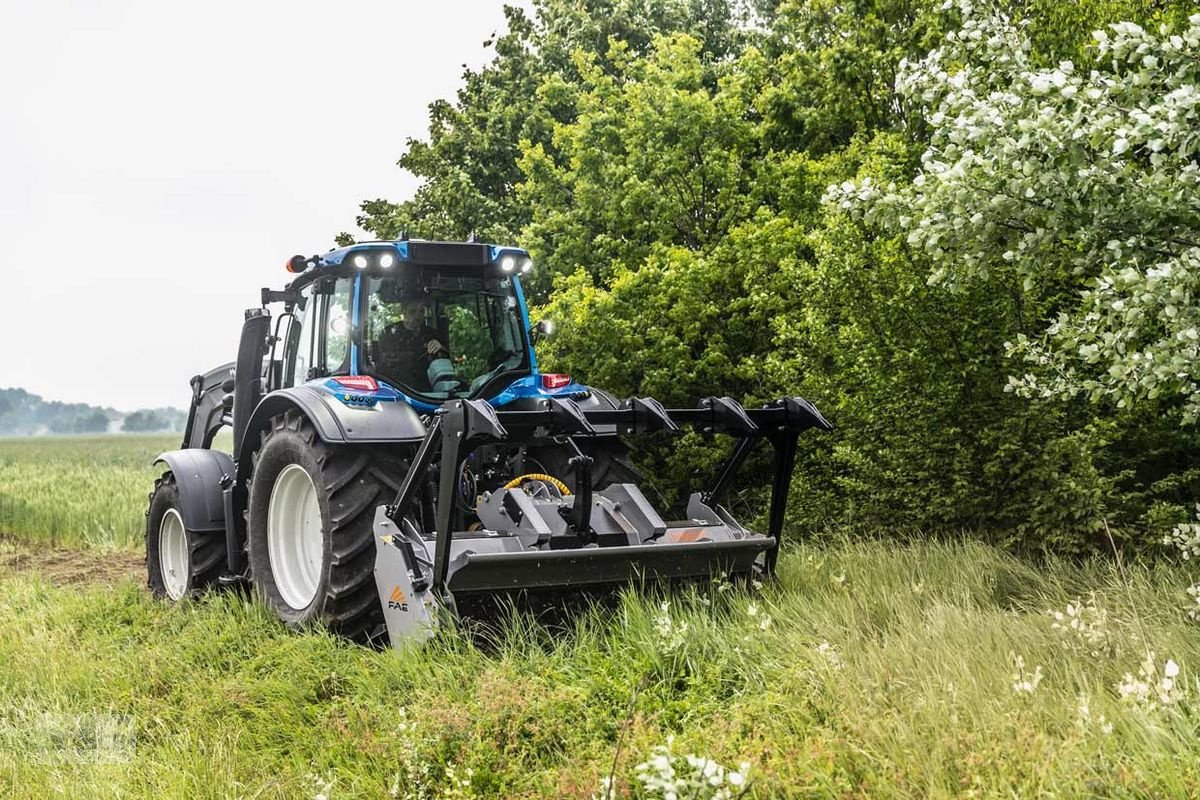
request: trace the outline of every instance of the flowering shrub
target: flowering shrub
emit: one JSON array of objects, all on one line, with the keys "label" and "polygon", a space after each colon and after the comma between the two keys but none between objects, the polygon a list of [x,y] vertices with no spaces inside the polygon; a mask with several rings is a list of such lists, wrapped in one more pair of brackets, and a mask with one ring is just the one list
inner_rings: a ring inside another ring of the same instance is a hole
[{"label": "flowering shrub", "polygon": [[[1168,546],[1172,546],[1179,550],[1181,557],[1186,561],[1196,557],[1200,557],[1200,522],[1194,521],[1177,525],[1163,538],[1163,543]],[[1200,505],[1196,509],[1200,513]]]},{"label": "flowering shrub", "polygon": [[1195,201],[1200,181],[1200,14],[1192,15],[1184,31],[1151,33],[1128,21],[1094,33],[1100,66],[1084,75],[1070,60],[1049,68],[1036,64],[1025,28],[997,11],[979,11],[971,0],[957,0],[963,26],[924,58],[901,66],[896,85],[901,96],[924,112],[933,133],[919,173],[910,185],[879,186],[867,179],[829,187],[826,201],[870,223],[903,235],[933,262],[929,283],[953,284],[1001,270],[1032,286],[1075,285],[1079,293],[1037,339],[1019,335],[1008,351],[1028,366],[1024,374],[1010,378],[1008,389],[1028,398],[1083,395],[1113,399],[1119,407],[1144,398],[1172,395],[1181,399],[1186,422],[1200,417],[1200,210]]}]

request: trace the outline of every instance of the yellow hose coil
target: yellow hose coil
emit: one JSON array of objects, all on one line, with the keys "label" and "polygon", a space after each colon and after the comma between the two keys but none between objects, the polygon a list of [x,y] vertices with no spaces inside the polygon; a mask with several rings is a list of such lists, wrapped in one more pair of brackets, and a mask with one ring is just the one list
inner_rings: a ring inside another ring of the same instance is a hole
[{"label": "yellow hose coil", "polygon": [[511,480],[502,487],[504,489],[512,489],[516,488],[526,481],[531,480],[541,481],[555,486],[564,496],[572,494],[566,484],[554,477],[549,475],[538,473],[529,473],[517,477]]}]

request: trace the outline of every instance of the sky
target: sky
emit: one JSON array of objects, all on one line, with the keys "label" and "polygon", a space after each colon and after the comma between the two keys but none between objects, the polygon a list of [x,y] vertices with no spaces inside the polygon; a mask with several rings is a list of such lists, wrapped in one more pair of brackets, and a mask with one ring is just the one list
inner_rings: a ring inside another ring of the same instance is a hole
[{"label": "sky", "polygon": [[465,64],[476,69],[494,56],[482,43],[505,25],[501,3],[478,0],[345,0],[341,2],[250,0],[185,3],[175,0],[0,0],[0,184],[0,387],[21,387],[49,399],[109,406],[122,410],[189,404],[189,377],[235,358],[244,309],[257,305],[261,286],[282,287],[289,277],[283,266],[290,255],[324,252],[342,230],[369,239],[353,225],[360,201],[374,198],[405,199],[417,188],[416,179],[395,166],[408,138],[425,135],[428,103],[457,91]]}]

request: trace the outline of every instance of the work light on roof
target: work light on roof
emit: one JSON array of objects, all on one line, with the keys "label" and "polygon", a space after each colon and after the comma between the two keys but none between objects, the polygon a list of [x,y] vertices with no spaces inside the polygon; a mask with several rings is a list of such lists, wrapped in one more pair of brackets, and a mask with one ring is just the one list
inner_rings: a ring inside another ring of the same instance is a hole
[{"label": "work light on roof", "polygon": [[355,267],[359,269],[365,269],[368,265],[368,258],[364,255],[360,254],[353,257],[352,262]]},{"label": "work light on roof", "polygon": [[501,270],[506,273],[511,273],[516,267],[517,263],[515,257],[511,255],[506,255],[500,259],[499,265]]},{"label": "work light on roof", "polygon": [[379,258],[379,266],[384,269],[391,268],[395,262],[395,257],[389,253],[382,253]]},{"label": "work light on roof", "polygon": [[532,270],[533,264],[531,257],[526,256],[521,261],[519,268],[521,275],[528,274]]}]

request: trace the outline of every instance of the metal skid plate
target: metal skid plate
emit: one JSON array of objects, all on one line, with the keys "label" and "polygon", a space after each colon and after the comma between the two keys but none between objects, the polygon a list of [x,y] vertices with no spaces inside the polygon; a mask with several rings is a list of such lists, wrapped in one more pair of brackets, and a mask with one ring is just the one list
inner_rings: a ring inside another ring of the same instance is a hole
[{"label": "metal skid plate", "polygon": [[723,541],[681,541],[669,543],[610,547],[591,547],[557,550],[531,550],[501,551],[490,548],[464,549],[461,560],[456,559],[447,585],[457,596],[471,593],[555,588],[570,589],[609,584],[648,582],[748,573],[761,554],[774,545],[774,538],[755,536],[746,539]]},{"label": "metal skid plate", "polygon": [[[430,638],[436,629],[439,613],[437,600],[428,587],[428,581],[418,580],[408,561],[408,557],[402,545],[405,541],[412,546],[416,556],[431,565],[432,560],[426,548],[427,544],[418,537],[406,536],[386,515],[386,508],[381,506],[376,511],[374,522],[374,533],[376,540],[375,580],[390,642],[393,647],[399,649],[406,644]],[[426,575],[429,569],[418,562],[417,569]]]}]

